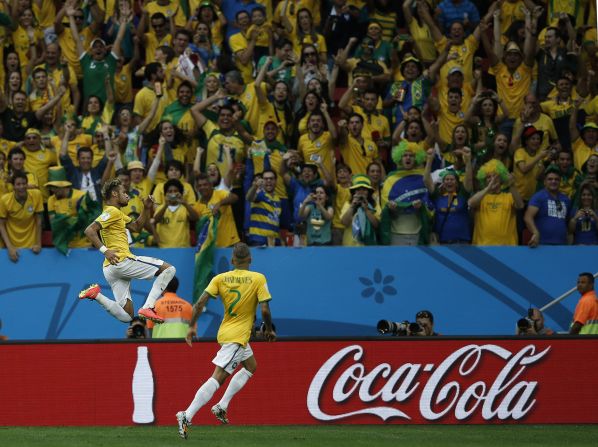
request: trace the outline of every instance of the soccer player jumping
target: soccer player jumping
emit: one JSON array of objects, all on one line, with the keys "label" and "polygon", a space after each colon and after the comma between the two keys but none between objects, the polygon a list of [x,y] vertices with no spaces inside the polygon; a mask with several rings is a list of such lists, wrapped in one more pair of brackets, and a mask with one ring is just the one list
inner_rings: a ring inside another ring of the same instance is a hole
[{"label": "soccer player jumping", "polygon": [[130,322],[134,314],[130,288],[131,279],[149,279],[156,278],[144,305],[138,312],[139,317],[150,320],[158,324],[164,321],[153,309],[156,301],[176,273],[175,267],[157,258],[133,255],[129,248],[127,229],[133,232],[139,232],[144,227],[153,203],[151,196],[146,197],[143,201],[144,207],[139,217],[134,221],[119,209],[128,205],[129,197],[119,179],[115,178],[107,182],[103,187],[104,209],[101,215],[85,229],[85,233],[92,243],[104,256],[103,273],[113,292],[115,300],[110,299],[101,293],[100,286],[95,284],[80,292],[79,298],[95,300],[113,316],[123,322]]},{"label": "soccer player jumping", "polygon": [[248,246],[243,243],[238,243],[233,247],[232,262],[235,269],[231,271],[222,273],[214,277],[193,307],[193,312],[186,339],[187,343],[191,346],[193,337],[196,336],[196,323],[209,298],[220,296],[224,307],[224,317],[218,332],[217,340],[221,347],[212,362],[216,365],[214,373],[199,389],[187,410],[176,413],[179,434],[182,438],[187,439],[187,429],[193,417],[212,397],[218,389],[234,371],[240,362],[244,367],[233,376],[220,402],[212,407],[212,412],[221,423],[228,424],[227,408],[234,395],[239,392],[255,372],[257,365],[252,349],[248,343],[254,323],[257,306],[260,304],[262,316],[265,325],[264,336],[268,341],[274,341],[276,337],[272,324],[269,302],[271,298],[265,276],[259,273],[248,270],[251,262],[251,255]]}]

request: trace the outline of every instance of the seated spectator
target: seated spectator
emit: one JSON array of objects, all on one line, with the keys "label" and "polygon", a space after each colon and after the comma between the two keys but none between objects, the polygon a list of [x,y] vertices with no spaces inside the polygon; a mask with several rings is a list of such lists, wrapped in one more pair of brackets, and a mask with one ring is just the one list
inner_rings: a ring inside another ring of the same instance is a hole
[{"label": "seated spectator", "polygon": [[585,183],[580,186],[579,197],[579,203],[578,207],[573,207],[568,225],[569,232],[574,236],[573,245],[598,245],[598,195],[590,183]]},{"label": "seated spectator", "polygon": [[253,182],[246,195],[246,199],[250,207],[248,227],[248,235],[247,240],[249,245],[256,246],[272,246],[281,245],[280,232],[281,202],[275,191],[277,174],[273,171],[266,168],[261,174],[254,176]]},{"label": "seated spectator", "polygon": [[27,177],[22,171],[14,174],[11,180],[14,191],[3,195],[0,199],[0,236],[7,250],[9,258],[12,262],[18,262],[19,258],[18,248],[30,248],[35,255],[41,252],[41,245],[43,201],[42,193],[36,189],[27,190]]},{"label": "seated spectator", "polygon": [[163,184],[163,189],[164,193],[163,200],[156,210],[153,218],[156,228],[157,243],[160,248],[184,248],[190,246],[190,222],[194,222],[198,219],[198,215],[194,208],[194,202],[188,202],[184,196],[184,188],[182,183],[176,178],[171,178]]},{"label": "seated spectator", "polygon": [[534,194],[530,200],[524,218],[526,226],[532,235],[529,241],[528,245],[533,248],[539,245],[567,245],[567,231],[571,213],[571,202],[567,196],[559,191],[561,176],[557,167],[549,167],[546,172],[544,180],[544,184],[545,188]]},{"label": "seated spectator", "polygon": [[482,166],[478,171],[477,178],[482,189],[473,195],[468,202],[470,209],[475,212],[474,222],[473,245],[518,245],[518,239],[516,217],[516,211],[524,208],[524,203],[515,185],[513,176],[509,174],[505,166],[497,160],[491,160]]},{"label": "seated spectator", "polygon": [[312,193],[309,194],[302,203],[299,212],[300,216],[305,219],[307,228],[306,233],[308,246],[314,246],[331,245],[332,239],[331,225],[334,214],[334,209],[330,202],[326,188],[323,186],[317,186]]},{"label": "seated spectator", "polygon": [[373,196],[373,189],[367,176],[361,174],[353,176],[352,184],[349,189],[351,194],[350,200],[346,202],[341,211],[341,221],[345,228],[343,235],[343,246],[354,246],[377,245],[376,231],[379,225],[380,208],[377,208]]}]

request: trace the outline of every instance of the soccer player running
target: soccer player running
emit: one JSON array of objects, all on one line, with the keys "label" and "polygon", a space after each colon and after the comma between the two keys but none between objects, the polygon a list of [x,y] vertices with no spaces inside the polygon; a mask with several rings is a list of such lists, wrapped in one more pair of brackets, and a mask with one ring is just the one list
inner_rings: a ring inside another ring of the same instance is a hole
[{"label": "soccer player running", "polygon": [[244,367],[233,376],[221,400],[212,407],[212,412],[221,423],[228,424],[227,408],[234,395],[239,392],[255,372],[257,364],[248,341],[254,324],[257,307],[259,303],[265,328],[264,337],[269,341],[274,341],[276,337],[272,324],[269,302],[271,298],[265,276],[259,272],[248,271],[251,260],[250,248],[244,243],[238,243],[233,247],[232,262],[235,269],[215,276],[193,307],[193,312],[186,339],[187,343],[191,346],[193,337],[196,336],[196,323],[209,298],[220,296],[224,307],[224,317],[218,332],[217,340],[221,347],[212,362],[216,365],[213,374],[198,390],[187,410],[176,413],[179,433],[182,438],[187,439],[187,429],[193,417],[212,397],[217,390],[233,372],[240,362]]},{"label": "soccer player running", "polygon": [[111,300],[101,293],[100,285],[94,284],[80,292],[79,299],[85,298],[96,301],[117,319],[123,322],[130,322],[134,314],[131,296],[130,283],[132,279],[149,279],[156,278],[144,305],[138,312],[140,318],[147,319],[159,324],[164,321],[153,309],[156,301],[176,273],[175,267],[157,258],[133,255],[129,248],[127,229],[132,232],[139,232],[144,227],[153,203],[151,195],[143,200],[143,210],[135,221],[123,213],[119,208],[127,206],[130,197],[119,179],[115,178],[107,182],[103,187],[104,209],[101,215],[85,229],[85,234],[92,243],[104,256],[103,273],[113,292],[115,300]]}]

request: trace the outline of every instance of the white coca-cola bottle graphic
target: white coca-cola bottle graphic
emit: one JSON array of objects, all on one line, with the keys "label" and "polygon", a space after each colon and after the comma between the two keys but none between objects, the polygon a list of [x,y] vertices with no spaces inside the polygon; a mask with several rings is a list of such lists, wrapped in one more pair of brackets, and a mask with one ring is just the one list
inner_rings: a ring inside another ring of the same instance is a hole
[{"label": "white coca-cola bottle graphic", "polygon": [[133,375],[132,388],[134,408],[132,419],[134,423],[141,424],[148,424],[154,422],[153,402],[154,390],[154,380],[148,358],[148,348],[145,346],[139,346],[137,350],[137,361]]}]

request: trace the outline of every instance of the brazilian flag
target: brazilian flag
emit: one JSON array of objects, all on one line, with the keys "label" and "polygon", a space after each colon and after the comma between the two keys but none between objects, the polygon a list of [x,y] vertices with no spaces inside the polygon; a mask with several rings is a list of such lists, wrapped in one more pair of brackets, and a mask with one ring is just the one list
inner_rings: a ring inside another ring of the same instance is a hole
[{"label": "brazilian flag", "polygon": [[206,288],[213,276],[214,256],[216,246],[217,232],[217,227],[219,218],[214,216],[205,216],[200,218],[196,226],[197,240],[197,250],[195,256],[194,277],[193,298],[193,302],[196,302]]},{"label": "brazilian flag", "polygon": [[100,203],[91,199],[89,194],[85,194],[79,201],[77,205],[77,214],[73,216],[64,214],[54,214],[51,220],[51,225],[53,244],[60,253],[67,255],[69,242],[78,236],[83,236],[86,228],[102,211],[102,207]]}]

